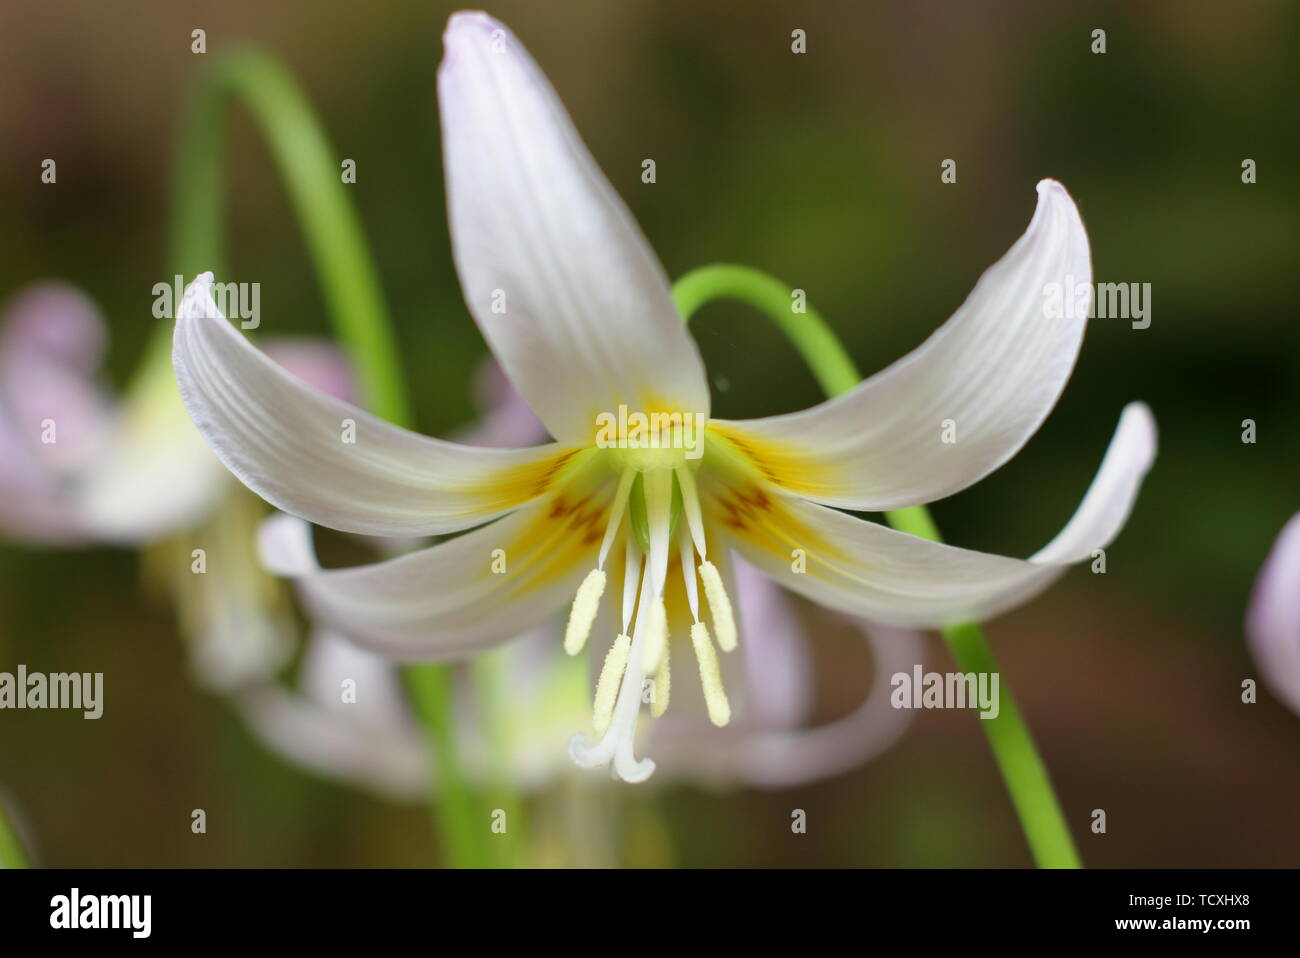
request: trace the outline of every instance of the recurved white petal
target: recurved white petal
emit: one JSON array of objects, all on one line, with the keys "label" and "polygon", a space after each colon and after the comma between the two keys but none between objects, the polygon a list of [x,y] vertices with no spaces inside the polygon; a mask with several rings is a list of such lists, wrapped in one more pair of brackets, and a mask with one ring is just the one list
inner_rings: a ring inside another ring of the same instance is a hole
[{"label": "recurved white petal", "polygon": [[190,285],[178,312],[173,357],[180,392],[196,426],[227,468],[249,487],[277,507],[322,525],[344,531],[387,536],[414,536],[455,531],[487,521],[547,493],[577,452],[554,444],[515,450],[476,448],[433,439],[409,432],[315,389],[285,371],[249,343],[220,313],[210,295],[211,273],[205,273]]},{"label": "recurved white petal", "polygon": [[502,366],[555,438],[583,443],[594,438],[597,415],[626,405],[631,411],[709,413],[709,397],[702,361],[675,308],[664,271],[629,212],[592,159],[551,85],[518,39],[504,25],[483,13],[456,13],[448,22],[439,79],[445,173],[453,248],[466,302]]},{"label": "recurved white petal", "polygon": [[710,488],[709,507],[716,522],[727,531],[737,551],[783,585],[829,607],[895,626],[937,627],[990,618],[1038,594],[1069,566],[1108,544],[1123,526],[1155,453],[1155,425],[1146,405],[1135,403],[1127,406],[1099,471],[1073,518],[1051,543],[1027,561],[959,548],[914,537],[787,494],[765,492],[762,486]]},{"label": "recurved white petal", "polygon": [[[844,773],[868,763],[896,743],[913,720],[913,711],[894,708],[891,702],[892,677],[924,661],[922,636],[915,631],[888,627],[855,619],[850,622],[869,647],[873,659],[869,684],[861,703],[846,716],[810,727],[768,727],[754,723],[752,711],[727,728],[716,728],[706,723],[666,716],[655,725],[651,748],[666,775],[697,781],[733,782],[761,788],[787,788]],[[766,691],[761,685],[750,689],[751,705],[760,705]],[[745,653],[755,658],[752,648]]]},{"label": "recurved white petal", "polygon": [[1252,654],[1269,689],[1300,714],[1300,514],[1296,514],[1287,524],[1277,539],[1256,581],[1246,619],[1246,632]]},{"label": "recurved white petal", "polygon": [[399,660],[461,658],[519,635],[571,601],[580,581],[590,569],[608,512],[610,495],[600,487],[580,490],[565,490],[542,502],[531,504],[496,522],[419,551],[383,562],[340,569],[321,569],[316,564],[308,529],[301,521],[282,515],[267,521],[261,535],[263,563],[276,573],[295,577],[300,594],[318,620],[366,646]]},{"label": "recurved white petal", "polygon": [[[331,633],[319,631],[313,636],[303,661],[300,693],[271,682],[255,684],[239,691],[232,699],[251,728],[268,746],[291,761],[316,772],[357,783],[397,800],[412,801],[426,794],[431,773],[428,747],[403,704],[393,665]],[[344,682],[351,682],[355,698],[343,701]]]},{"label": "recurved white petal", "polygon": [[967,487],[1005,463],[1034,434],[1056,402],[1074,366],[1084,331],[1089,301],[1075,302],[1076,292],[1086,297],[1092,278],[1088,239],[1074,202],[1060,183],[1045,179],[1038,184],[1038,204],[1028,229],[1003,257],[984,273],[961,308],[920,347],[842,396],[797,413],[756,420],[711,423],[711,433],[729,439],[777,486],[823,504],[863,511],[881,511],[938,500]]}]

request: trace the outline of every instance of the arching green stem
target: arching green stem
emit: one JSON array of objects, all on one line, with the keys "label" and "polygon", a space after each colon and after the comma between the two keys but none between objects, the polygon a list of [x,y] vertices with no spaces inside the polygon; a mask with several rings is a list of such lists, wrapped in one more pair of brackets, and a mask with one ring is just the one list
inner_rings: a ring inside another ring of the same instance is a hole
[{"label": "arching green stem", "polygon": [[7,813],[3,801],[0,801],[0,868],[29,868],[30,864],[20,838]]},{"label": "arching green stem", "polygon": [[[267,143],[287,189],[323,291],[328,313],[353,367],[363,404],[378,416],[402,426],[412,425],[404,379],[391,331],[392,324],[358,217],[345,194],[340,164],[306,100],[288,73],[273,58],[246,46],[216,55],[201,75],[182,119],[172,202],[171,265],[188,281],[203,270],[213,270],[222,282],[223,168],[227,113],[233,101],[247,108]],[[404,670],[408,690],[430,738],[436,777],[431,789],[431,802],[442,847],[449,863],[465,867],[483,864],[487,819],[477,823],[471,793],[461,773],[454,735],[451,673],[449,667],[413,666]],[[152,349],[170,350],[171,329],[163,328]]]},{"label": "arching green stem", "polygon": [[[687,322],[704,304],[719,300],[736,300],[758,309],[779,326],[799,352],[829,397],[853,390],[862,377],[825,320],[806,302],[804,312],[793,312],[793,289],[761,271],[737,265],[717,264],[693,270],[676,281],[673,291],[678,309]],[[1000,685],[1001,710],[996,718],[978,723],[986,734],[1037,865],[1041,867],[1082,867],[1047,771],[1004,675]],[[979,624],[970,623],[943,630],[944,638],[961,672],[1001,672]],[[924,505],[886,513],[892,527],[922,538],[941,541],[938,530]]]}]

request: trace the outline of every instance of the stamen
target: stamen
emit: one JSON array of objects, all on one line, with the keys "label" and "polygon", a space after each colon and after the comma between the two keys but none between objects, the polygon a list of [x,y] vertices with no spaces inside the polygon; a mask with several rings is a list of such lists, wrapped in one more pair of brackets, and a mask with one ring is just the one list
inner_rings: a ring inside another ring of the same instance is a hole
[{"label": "stamen", "polygon": [[645,632],[640,651],[639,660],[641,671],[648,675],[654,675],[666,650],[668,634],[666,610],[663,598],[659,596],[651,600]]},{"label": "stamen", "polygon": [[[612,762],[613,773],[628,783],[644,781],[653,773],[656,764],[648,758],[637,759],[635,755],[635,735],[642,694],[643,675],[633,660],[634,650],[641,640],[645,624],[638,620],[635,639],[629,639],[625,632],[618,637],[606,660],[598,685],[594,723],[597,727],[596,741],[589,743],[582,733],[576,733],[569,741],[570,756],[579,767],[594,768]],[[641,585],[641,604],[645,603],[649,577],[643,575]]]},{"label": "stamen", "polygon": [[636,603],[639,582],[641,577],[642,555],[633,535],[629,533],[626,539],[626,547],[625,554],[626,558],[622,600],[622,631],[627,634]]},{"label": "stamen", "polygon": [[594,701],[593,716],[593,727],[598,735],[603,735],[609,728],[618,694],[620,681],[623,677],[629,659],[631,640],[627,634],[619,634],[606,656],[599,678]]},{"label": "stamen", "polygon": [[671,527],[671,512],[673,481],[673,473],[665,470],[652,470],[643,474],[643,482],[649,538],[648,572],[651,578],[652,594],[658,596],[662,594],[667,573],[669,540]]},{"label": "stamen", "polygon": [[653,698],[650,710],[652,717],[658,718],[664,714],[668,707],[670,695],[670,652],[669,647],[665,645],[662,658],[654,675]]},{"label": "stamen", "polygon": [[701,560],[707,559],[706,543],[701,508],[694,475],[689,466],[679,465],[674,469],[683,500],[683,510],[687,520],[687,525]]},{"label": "stamen", "polygon": [[709,717],[714,725],[721,727],[729,723],[731,714],[729,704],[723,686],[718,659],[711,642],[707,626],[697,622],[691,627],[690,634],[699,666],[700,676]]},{"label": "stamen", "polygon": [[679,531],[679,544],[682,573],[693,622],[699,622],[698,599],[698,584],[693,563],[692,542],[689,535],[683,534]]},{"label": "stamen", "polygon": [[636,473],[631,469],[626,469],[621,475],[600,549],[597,567],[602,569],[621,523]]},{"label": "stamen", "polygon": [[590,634],[607,581],[606,573],[600,569],[593,569],[582,582],[574,598],[565,632],[564,647],[567,654],[576,655],[582,650]]},{"label": "stamen", "polygon": [[733,610],[717,568],[710,562],[706,560],[699,567],[699,572],[702,579],[719,645],[724,651],[729,652],[735,649],[737,642],[737,634]]}]

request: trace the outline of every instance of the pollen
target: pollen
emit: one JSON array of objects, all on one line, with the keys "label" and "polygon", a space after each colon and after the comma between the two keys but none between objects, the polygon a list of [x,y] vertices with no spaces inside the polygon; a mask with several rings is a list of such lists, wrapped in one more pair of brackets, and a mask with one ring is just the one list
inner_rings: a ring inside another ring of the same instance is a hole
[{"label": "pollen", "polygon": [[625,634],[619,634],[606,656],[597,685],[593,710],[593,728],[598,735],[604,735],[610,725],[618,695],[619,687],[629,660],[631,645],[631,638]]},{"label": "pollen", "polygon": [[720,574],[712,562],[706,560],[698,567],[703,584],[719,646],[726,652],[734,650],[737,644],[737,631],[732,607]]},{"label": "pollen", "polygon": [[582,650],[590,634],[607,581],[606,573],[600,569],[593,569],[582,582],[573,601],[564,636],[564,648],[567,654],[576,655]]},{"label": "pollen", "polygon": [[701,681],[710,720],[716,726],[722,727],[729,723],[731,715],[730,706],[723,687],[718,657],[714,649],[707,627],[702,623],[696,623],[691,627],[690,634],[699,667]]}]

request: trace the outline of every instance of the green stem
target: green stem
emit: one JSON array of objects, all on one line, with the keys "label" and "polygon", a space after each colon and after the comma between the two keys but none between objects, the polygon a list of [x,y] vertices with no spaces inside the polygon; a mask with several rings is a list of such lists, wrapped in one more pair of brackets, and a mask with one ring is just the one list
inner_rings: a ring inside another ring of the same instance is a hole
[{"label": "green stem", "polygon": [[2,801],[0,801],[0,868],[6,868],[15,869],[32,867],[15,828],[11,822]]},{"label": "green stem", "polygon": [[[783,330],[812,371],[829,397],[853,390],[862,377],[827,323],[810,305],[801,314],[793,311],[793,289],[756,269],[722,263],[696,269],[679,279],[672,290],[679,310],[688,321],[701,306],[714,300],[736,300],[762,311]],[[1000,687],[1000,711],[996,718],[980,722],[1012,800],[1038,867],[1082,867],[1050,778],[1005,676]],[[979,625],[971,622],[942,630],[948,646],[962,672],[1001,673],[1000,668]],[[924,505],[886,512],[887,519],[895,529],[929,540],[941,541],[938,530]]]},{"label": "green stem", "polygon": [[[267,142],[287,188],[322,287],[329,315],[351,361],[363,404],[380,417],[405,427],[413,424],[391,322],[359,219],[345,194],[340,164],[305,98],[288,73],[273,58],[247,46],[216,55],[204,71],[182,120],[173,195],[172,267],[187,280],[207,269],[224,276],[221,257],[223,229],[223,157],[229,103],[236,100],[247,108]],[[484,863],[483,844],[473,838],[486,832],[486,823],[475,826],[473,797],[461,771],[453,730],[452,676],[448,667],[412,666],[405,669],[406,684],[429,735],[437,780],[430,794],[434,821],[449,864],[467,867]],[[162,329],[154,349],[170,349],[171,329]]]}]

